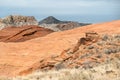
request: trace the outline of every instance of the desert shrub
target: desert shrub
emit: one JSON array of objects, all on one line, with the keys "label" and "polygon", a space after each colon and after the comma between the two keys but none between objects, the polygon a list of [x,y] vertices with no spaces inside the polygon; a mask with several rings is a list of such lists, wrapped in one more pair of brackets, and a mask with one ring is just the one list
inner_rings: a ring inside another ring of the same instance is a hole
[{"label": "desert shrub", "polygon": [[99,58],[102,58],[102,54],[99,54],[95,57]]},{"label": "desert shrub", "polygon": [[81,59],[91,56],[92,56],[92,53],[85,53],[78,58]]},{"label": "desert shrub", "polygon": [[108,49],[104,49],[104,53],[106,54],[117,53],[118,52],[116,48],[110,49],[112,48]]},{"label": "desert shrub", "polygon": [[55,65],[55,69],[58,70],[65,68],[65,65],[61,62],[60,62]]},{"label": "desert shrub", "polygon": [[86,48],[89,49],[93,49],[95,47],[92,45],[90,45]]},{"label": "desert shrub", "polygon": [[105,44],[105,41],[99,41],[98,40],[97,45],[102,46]]},{"label": "desert shrub", "polygon": [[120,34],[116,34],[115,36],[114,34],[114,38],[116,38],[120,39]]},{"label": "desert shrub", "polygon": [[111,53],[111,49],[104,49],[104,53],[106,54],[110,54]]},{"label": "desert shrub", "polygon": [[102,40],[105,41],[107,41],[109,39],[109,35],[106,34],[102,36]]}]

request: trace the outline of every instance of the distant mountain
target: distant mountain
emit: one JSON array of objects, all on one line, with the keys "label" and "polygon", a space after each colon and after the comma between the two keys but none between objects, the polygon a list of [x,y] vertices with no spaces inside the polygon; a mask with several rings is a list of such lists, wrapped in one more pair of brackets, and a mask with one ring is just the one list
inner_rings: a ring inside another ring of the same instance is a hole
[{"label": "distant mountain", "polygon": [[40,21],[39,24],[57,24],[63,22],[59,20],[52,16],[50,16]]},{"label": "distant mountain", "polygon": [[89,25],[89,23],[81,23],[73,21],[63,21],[59,20],[52,16],[50,16],[40,21],[39,24],[40,26],[51,29],[55,31],[60,31],[72,29],[77,27],[86,26],[84,25]]},{"label": "distant mountain", "polygon": [[52,16],[50,16],[46,18],[40,21],[39,20],[39,25],[42,24],[57,24],[62,23],[60,24],[73,22],[75,21],[63,21],[59,20]]}]

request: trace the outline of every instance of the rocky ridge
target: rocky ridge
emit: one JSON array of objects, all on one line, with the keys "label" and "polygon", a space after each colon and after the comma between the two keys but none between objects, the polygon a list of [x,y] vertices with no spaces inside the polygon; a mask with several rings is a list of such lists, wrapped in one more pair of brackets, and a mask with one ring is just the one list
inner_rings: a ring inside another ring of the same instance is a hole
[{"label": "rocky ridge", "polygon": [[0,21],[0,29],[3,29],[4,27],[13,26],[17,26],[30,25],[38,25],[38,23],[36,19],[32,16],[27,16],[15,15],[11,15],[4,18],[1,18]]},{"label": "rocky ridge", "polygon": [[71,21],[63,21],[59,20],[52,16],[50,16],[44,19],[39,22],[39,25],[44,27],[47,28],[51,29],[55,31],[62,31],[71,29],[83,26],[88,25],[90,24],[86,23],[82,23]]},{"label": "rocky ridge", "polygon": [[27,25],[38,25],[45,28],[51,29],[55,31],[62,31],[71,29],[87,25],[90,25],[87,23],[82,23],[71,21],[63,21],[59,20],[52,16],[50,16],[44,19],[39,22],[32,16],[28,16],[16,15],[11,15],[4,18],[1,18],[0,21],[0,29],[2,29],[6,27],[12,26],[17,27]]}]

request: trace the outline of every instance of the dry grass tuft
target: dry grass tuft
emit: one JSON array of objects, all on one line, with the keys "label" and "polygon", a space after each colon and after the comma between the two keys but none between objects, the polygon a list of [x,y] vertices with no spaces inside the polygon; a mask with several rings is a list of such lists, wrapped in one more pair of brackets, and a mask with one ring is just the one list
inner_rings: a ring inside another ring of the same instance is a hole
[{"label": "dry grass tuft", "polygon": [[117,58],[109,62],[104,63],[96,67],[88,69],[64,69],[57,71],[53,70],[46,72],[36,71],[31,74],[30,74],[26,76],[18,76],[13,78],[1,77],[0,80],[120,80],[120,59],[117,59]]}]

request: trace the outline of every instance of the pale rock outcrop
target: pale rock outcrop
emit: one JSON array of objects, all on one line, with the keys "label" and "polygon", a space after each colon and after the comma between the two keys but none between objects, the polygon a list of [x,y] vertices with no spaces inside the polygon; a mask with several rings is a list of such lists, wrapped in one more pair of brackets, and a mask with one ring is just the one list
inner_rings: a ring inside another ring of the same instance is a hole
[{"label": "pale rock outcrop", "polygon": [[4,18],[0,19],[0,29],[3,29],[4,27],[13,26],[18,26],[31,25],[38,25],[38,23],[36,19],[32,16],[27,16],[15,15],[12,15],[8,16]]}]

